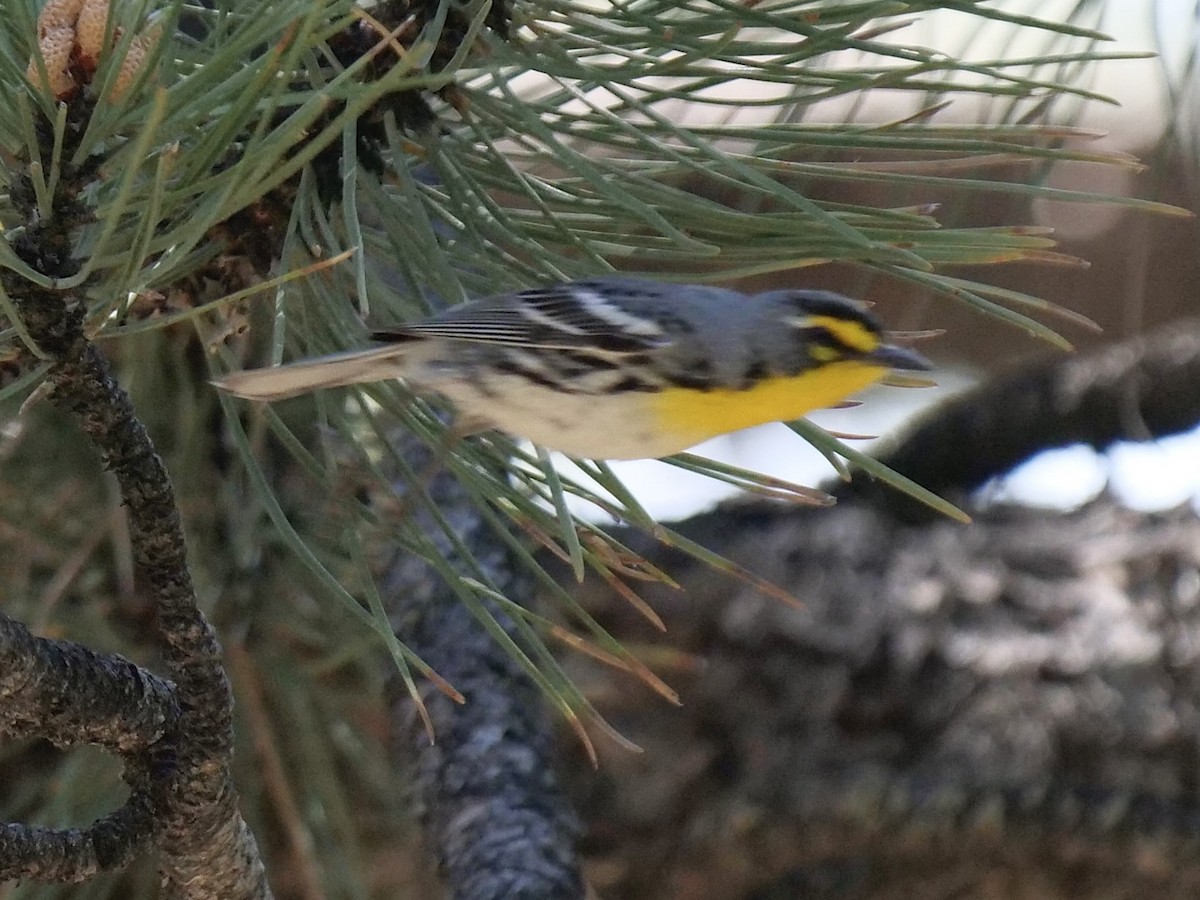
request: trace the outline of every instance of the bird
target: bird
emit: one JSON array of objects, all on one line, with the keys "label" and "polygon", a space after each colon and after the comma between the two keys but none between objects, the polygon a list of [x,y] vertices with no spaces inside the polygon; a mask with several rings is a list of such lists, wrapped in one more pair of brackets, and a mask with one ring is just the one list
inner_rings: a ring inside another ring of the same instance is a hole
[{"label": "bird", "polygon": [[924,370],[931,366],[921,354],[886,342],[881,326],[862,303],[826,290],[782,289],[748,295],[726,288],[625,277],[597,277],[550,286],[503,293],[453,306],[431,317],[373,331],[374,346],[274,367],[233,372],[213,382],[223,391],[250,400],[275,401],[321,389],[400,378],[415,392],[446,397],[466,420],[577,458],[609,460],[659,458],[681,452],[709,438],[769,422],[795,420],[818,408],[830,407],[885,377],[891,369]]}]

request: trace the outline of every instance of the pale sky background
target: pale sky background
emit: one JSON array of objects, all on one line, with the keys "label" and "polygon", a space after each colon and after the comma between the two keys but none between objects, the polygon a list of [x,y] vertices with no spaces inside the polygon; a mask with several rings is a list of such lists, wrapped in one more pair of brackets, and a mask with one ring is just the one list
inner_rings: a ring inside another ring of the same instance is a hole
[{"label": "pale sky background", "polygon": [[[1200,434],[1200,429],[1150,444],[1120,444],[1102,456],[1083,446],[1042,453],[984,491],[989,498],[1041,506],[1071,508],[1087,502],[1107,487],[1125,504],[1141,510],[1164,509],[1190,501],[1200,509]],[[1162,66],[1175,71],[1185,59],[1194,32],[1195,0],[1116,0],[1108,3],[1108,18],[1102,29],[1118,39],[1105,49],[1162,50],[1164,59],[1100,65],[1091,88],[1120,100],[1120,109],[1093,104],[1082,124],[1120,134],[1123,117],[1126,129],[1144,139],[1163,109]],[[781,425],[769,425],[709,441],[692,452],[806,485],[818,485],[835,474],[818,452]],[[711,506],[737,493],[726,485],[652,460],[611,464],[654,516],[667,520],[681,518]],[[966,375],[937,371],[938,390],[875,389],[860,396],[865,405],[859,409],[821,412],[811,418],[832,430],[863,434],[885,434],[946,391],[960,390],[971,382]],[[936,14],[923,17],[895,35],[895,41],[927,46],[953,47],[961,42],[963,15]],[[999,0],[990,5],[1059,21],[1075,4],[1075,0]],[[1014,43],[992,53],[1021,56],[1022,46]],[[982,57],[990,50],[978,37],[973,56]],[[1143,120],[1133,129],[1127,116]],[[871,442],[858,442],[859,449],[869,449]]]}]

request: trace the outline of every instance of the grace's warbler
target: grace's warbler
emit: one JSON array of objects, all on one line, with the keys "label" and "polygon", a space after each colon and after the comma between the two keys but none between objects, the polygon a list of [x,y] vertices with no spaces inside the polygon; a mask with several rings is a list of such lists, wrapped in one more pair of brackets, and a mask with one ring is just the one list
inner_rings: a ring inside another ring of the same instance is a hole
[{"label": "grace's warbler", "polygon": [[574,456],[602,459],[656,458],[680,451],[711,437],[766,422],[795,419],[814,409],[830,406],[881,379],[889,369],[928,369],[930,364],[915,352],[885,343],[878,323],[856,302],[835,293],[812,290],[776,290],[749,296],[727,289],[622,278],[596,278],[551,287],[498,295],[457,306],[428,319],[374,332],[378,346],[272,368],[233,373],[215,382],[220,388],[247,399],[277,400],[317,389],[394,378],[404,379],[414,390],[444,395],[468,419]]}]

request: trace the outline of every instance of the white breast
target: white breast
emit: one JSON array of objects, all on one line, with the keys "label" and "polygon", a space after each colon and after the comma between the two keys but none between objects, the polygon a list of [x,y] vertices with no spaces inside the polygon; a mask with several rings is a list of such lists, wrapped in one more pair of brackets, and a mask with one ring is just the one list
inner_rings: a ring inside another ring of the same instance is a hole
[{"label": "white breast", "polygon": [[518,376],[492,375],[487,387],[461,379],[440,378],[434,389],[453,402],[462,414],[485,421],[514,436],[526,439],[545,448],[578,457],[604,459],[629,459],[656,458],[687,449],[656,434],[648,393],[626,392],[601,396],[589,394],[562,394]]}]

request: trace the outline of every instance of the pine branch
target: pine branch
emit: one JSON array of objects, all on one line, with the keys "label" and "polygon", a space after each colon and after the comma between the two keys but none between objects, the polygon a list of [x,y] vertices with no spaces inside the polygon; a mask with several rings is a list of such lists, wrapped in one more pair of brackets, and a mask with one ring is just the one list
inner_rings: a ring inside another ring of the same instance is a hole
[{"label": "pine branch", "polygon": [[[215,633],[196,604],[179,515],[168,474],[124,391],[115,383],[103,358],[80,337],[71,352],[56,363],[49,372],[54,404],[69,411],[99,451],[106,467],[116,475],[128,511],[137,578],[155,600],[160,643],[166,668],[175,685],[181,713],[170,773],[154,780],[156,813],[160,817],[163,885],[168,898],[269,897],[265,874],[251,834],[238,813],[230,771],[232,751],[232,696]],[[35,341],[40,336],[25,317]]]},{"label": "pine branch", "polygon": [[24,625],[0,615],[0,733],[12,736],[42,738],[59,747],[93,743],[124,754],[145,752],[175,726],[179,713],[172,685],[122,657],[98,653],[74,642],[34,637]]},{"label": "pine branch", "polygon": [[161,645],[167,670],[174,682],[180,712],[170,747],[156,747],[158,766],[147,775],[162,858],[163,885],[168,898],[269,897],[264,872],[252,837],[238,814],[229,768],[232,750],[231,695],[215,635],[197,606],[186,561],[186,548],[169,478],[126,394],[117,386],[98,352],[68,325],[56,336],[56,329],[71,317],[60,298],[61,318],[53,317],[48,295],[39,295],[39,302],[22,303],[32,339],[47,347],[75,332],[69,348],[52,366],[48,379],[54,387],[53,403],[70,412],[101,453],[105,466],[116,475],[129,516],[138,579],[156,601]]},{"label": "pine branch", "polygon": [[[132,773],[136,794],[146,792],[129,810],[147,803],[152,814],[165,895],[170,898],[256,898],[270,895],[254,841],[238,812],[230,772],[232,749],[232,697],[215,634],[196,604],[179,513],[169,476],[132,404],[82,330],[86,298],[80,290],[43,288],[4,271],[4,288],[12,299],[30,344],[52,360],[46,377],[54,404],[68,413],[98,451],[106,468],[115,474],[127,512],[137,580],[156,605],[159,643],[179,712],[170,731],[149,750],[152,756],[141,770]],[[65,166],[47,215],[32,215],[13,248],[23,262],[51,279],[70,279],[80,268],[69,252],[73,227],[89,213],[80,198],[91,172],[88,166]],[[15,842],[9,848],[26,854],[45,842]],[[66,647],[60,659],[65,665],[78,654]],[[87,112],[82,100],[71,105],[74,116]],[[85,702],[87,693],[66,697],[69,703]],[[78,851],[78,842],[69,839],[63,849]],[[51,863],[45,870],[58,873],[62,868]]]},{"label": "pine branch", "polygon": [[[498,900],[514,896],[569,900],[584,896],[575,843],[580,827],[554,776],[555,744],[540,690],[455,593],[424,561],[408,553],[397,553],[385,565],[381,592],[398,636],[466,698],[462,704],[429,690],[422,699],[433,735],[428,734],[410,696],[398,677],[394,678],[393,705],[398,740],[411,760],[415,792],[423,812],[427,836],[454,900]],[[479,515],[474,503],[455,478],[443,472],[431,479],[428,494],[474,560],[511,601],[526,606],[533,605],[533,578]],[[427,511],[415,512],[451,559],[456,550],[432,522]],[[487,612],[515,641],[521,638],[511,619],[492,603]],[[414,455],[425,455],[411,438],[404,439]]]},{"label": "pine branch", "polygon": [[172,685],[121,657],[99,654],[75,643],[35,637],[22,625],[0,615],[0,734],[16,737],[40,737],[60,747],[89,743],[101,745],[125,759],[125,779],[134,792],[122,807],[87,828],[60,829],[11,823],[0,826],[0,880],[23,879],[52,882],[81,882],[105,870],[121,868],[148,851],[159,829],[150,788],[154,769],[163,767],[162,747],[173,744],[180,714]]}]

